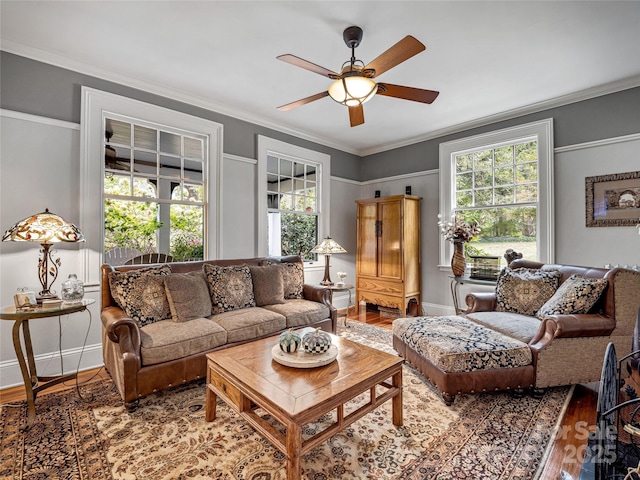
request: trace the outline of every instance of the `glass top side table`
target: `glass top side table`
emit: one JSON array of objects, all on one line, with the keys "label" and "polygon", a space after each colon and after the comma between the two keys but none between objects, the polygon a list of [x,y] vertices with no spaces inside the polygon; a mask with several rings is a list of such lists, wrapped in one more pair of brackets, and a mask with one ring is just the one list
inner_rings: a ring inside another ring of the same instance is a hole
[{"label": "glass top side table", "polygon": [[469,277],[449,275],[449,278],[452,278],[450,286],[453,301],[456,315],[465,311],[465,310],[459,307],[458,290],[458,285],[470,284],[488,286],[495,286],[497,282],[496,280],[478,279]]},{"label": "glass top side table", "polygon": [[[0,319],[14,322],[12,333],[13,345],[23,378],[27,400],[28,410],[27,422],[21,429],[26,430],[32,426],[35,420],[35,398],[40,391],[68,380],[76,378],[76,372],[69,374],[64,374],[53,376],[38,376],[35,361],[29,327],[29,320],[40,318],[56,317],[79,312],[86,311],[88,306],[96,302],[92,299],[84,299],[80,302],[70,303],[63,303],[53,306],[36,306],[23,309],[19,309],[14,306],[8,306],[0,308]],[[24,352],[21,344],[20,331],[22,331],[22,338],[24,342]]]},{"label": "glass top side table", "polygon": [[[352,291],[356,286],[352,284],[333,284],[335,285],[326,286],[326,288],[330,289],[332,293],[335,292],[340,292],[347,291],[349,296],[348,303],[346,310],[346,313],[342,314],[338,314],[338,317],[344,317],[344,322],[345,328],[347,325],[347,318],[351,307],[355,307],[355,304],[352,299]],[[333,301],[332,297],[330,301]]]}]

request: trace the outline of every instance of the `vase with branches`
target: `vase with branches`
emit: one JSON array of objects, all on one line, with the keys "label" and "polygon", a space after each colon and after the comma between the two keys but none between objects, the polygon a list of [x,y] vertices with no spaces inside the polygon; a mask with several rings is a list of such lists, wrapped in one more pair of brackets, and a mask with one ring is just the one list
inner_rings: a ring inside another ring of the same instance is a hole
[{"label": "vase with branches", "polygon": [[466,261],[464,253],[464,244],[469,242],[481,231],[477,223],[469,223],[457,218],[455,214],[452,214],[450,220],[442,220],[439,214],[440,221],[438,223],[441,233],[445,239],[453,243],[454,247],[454,252],[451,261],[451,265],[452,271],[455,276],[463,276],[466,268]]}]

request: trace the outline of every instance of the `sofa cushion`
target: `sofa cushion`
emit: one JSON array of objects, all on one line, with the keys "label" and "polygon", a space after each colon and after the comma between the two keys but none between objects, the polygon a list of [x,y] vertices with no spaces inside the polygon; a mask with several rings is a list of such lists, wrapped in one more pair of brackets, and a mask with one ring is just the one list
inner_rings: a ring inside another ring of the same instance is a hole
[{"label": "sofa cushion", "polygon": [[608,284],[608,280],[604,278],[588,278],[573,274],[566,281],[562,283],[553,296],[538,310],[537,315],[540,319],[548,315],[567,314],[586,314],[595,305]]},{"label": "sofa cushion", "polygon": [[496,286],[496,311],[519,313],[523,315],[534,315],[539,308],[554,294],[558,286],[560,275],[559,271],[545,271],[537,269],[520,268],[513,270],[507,267],[500,272]]},{"label": "sofa cushion", "polygon": [[230,311],[209,317],[211,320],[216,323],[227,331],[227,342],[231,343],[245,341],[276,333],[286,328],[286,321],[285,317],[275,312],[259,307],[254,307]]},{"label": "sofa cushion", "polygon": [[266,265],[264,266],[250,266],[253,286],[253,291],[255,299],[255,303],[258,307],[275,304],[281,304],[285,302],[282,275],[283,269],[277,265]]},{"label": "sofa cushion", "polygon": [[249,267],[245,265],[224,266],[208,264],[204,264],[203,268],[207,281],[210,293],[212,306],[211,314],[217,314],[233,310],[246,308],[255,306],[255,299],[253,291],[253,286],[251,274]]},{"label": "sofa cushion", "polygon": [[538,318],[509,312],[474,312],[463,316],[475,323],[484,326],[525,343],[529,343],[540,328],[541,322]]},{"label": "sofa cushion", "polygon": [[198,318],[179,323],[168,320],[159,321],[140,328],[141,352],[142,365],[148,366],[182,358],[191,355],[208,351],[225,344],[227,340],[227,332],[215,322],[205,318]]},{"label": "sofa cushion", "polygon": [[278,265],[282,270],[284,293],[285,299],[299,299],[303,298],[304,272],[302,265],[298,263],[288,262],[280,263],[276,263],[270,260],[264,260],[261,265]]},{"label": "sofa cushion", "polygon": [[182,322],[197,318],[207,317],[211,314],[212,304],[208,286],[204,274],[200,271],[185,273],[173,273],[164,278],[165,284],[165,289],[170,308],[173,321]]},{"label": "sofa cushion", "polygon": [[151,267],[128,271],[117,271],[109,273],[109,284],[112,297],[127,315],[138,323],[141,327],[171,317],[171,312],[164,285],[164,278],[172,273],[168,264],[157,267]]},{"label": "sofa cushion", "polygon": [[532,363],[531,351],[527,344],[457,316],[446,317],[417,317],[396,319],[393,323],[393,334],[417,353],[445,372],[465,372],[525,366]]},{"label": "sofa cushion", "polygon": [[264,308],[282,315],[286,317],[286,328],[292,328],[312,324],[321,321],[330,317],[329,308],[325,305],[317,302],[301,299],[286,300],[283,304],[265,306]]}]

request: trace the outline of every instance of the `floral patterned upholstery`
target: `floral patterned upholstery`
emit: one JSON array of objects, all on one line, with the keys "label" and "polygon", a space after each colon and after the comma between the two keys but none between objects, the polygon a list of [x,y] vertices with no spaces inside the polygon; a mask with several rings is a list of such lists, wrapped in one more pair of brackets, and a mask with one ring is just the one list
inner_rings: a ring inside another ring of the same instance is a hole
[{"label": "floral patterned upholstery", "polygon": [[532,364],[532,354],[527,344],[457,316],[423,317],[398,319],[393,324],[394,335],[419,354],[445,372],[463,372],[524,366]]},{"label": "floral patterned upholstery", "polygon": [[225,266],[204,264],[204,271],[210,291],[212,306],[212,314],[218,314],[233,310],[256,306],[251,272],[248,266],[244,265]]},{"label": "floral patterned upholstery", "polygon": [[304,271],[302,267],[299,263],[283,262],[285,263],[276,263],[270,260],[264,260],[261,265],[278,265],[282,270],[282,276],[284,292],[284,299],[299,299],[303,298]]},{"label": "floral patterned upholstery", "polygon": [[557,290],[554,294],[538,311],[536,316],[541,319],[548,315],[567,314],[583,314],[588,313],[598,300],[606,287],[608,282],[605,278],[587,278],[574,274],[569,277]]},{"label": "floral patterned upholstery", "polygon": [[168,265],[157,267],[143,268],[138,270],[119,272],[118,271],[109,273],[109,284],[113,298],[129,317],[138,322],[140,327],[162,320],[171,318],[171,309],[165,291],[164,278],[172,273]]},{"label": "floral patterned upholstery", "polygon": [[496,311],[517,313],[523,315],[534,315],[539,308],[543,306],[546,301],[552,297],[558,287],[560,277],[560,273],[556,271],[547,271],[523,268],[512,270],[507,267],[501,271],[496,283]]}]

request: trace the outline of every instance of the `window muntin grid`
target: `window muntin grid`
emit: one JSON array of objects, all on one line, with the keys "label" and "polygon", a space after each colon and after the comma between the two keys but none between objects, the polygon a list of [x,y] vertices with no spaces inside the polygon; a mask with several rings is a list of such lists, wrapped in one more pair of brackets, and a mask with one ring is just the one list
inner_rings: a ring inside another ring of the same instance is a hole
[{"label": "window muntin grid", "polygon": [[267,203],[269,212],[300,213],[318,215],[318,207],[319,203],[318,192],[319,165],[304,162],[298,159],[293,160],[269,154],[267,158]]},{"label": "window muntin grid", "polygon": [[538,202],[538,165],[537,140],[528,140],[512,144],[480,149],[455,155],[453,159],[455,172],[454,185],[455,206],[456,210],[517,205],[531,205]]},{"label": "window muntin grid", "polygon": [[109,190],[108,182],[105,182],[105,198],[149,198],[148,188],[140,188],[140,183],[150,183],[156,186],[168,183],[171,191],[165,193],[161,191],[155,197],[161,203],[183,203],[204,205],[206,199],[204,198],[206,173],[205,160],[208,146],[206,136],[195,133],[177,130],[170,130],[165,127],[142,124],[135,121],[106,116],[105,121],[105,159],[104,170],[105,178],[115,175],[129,177],[131,187],[126,195],[118,188],[118,193]]}]

